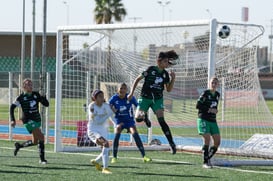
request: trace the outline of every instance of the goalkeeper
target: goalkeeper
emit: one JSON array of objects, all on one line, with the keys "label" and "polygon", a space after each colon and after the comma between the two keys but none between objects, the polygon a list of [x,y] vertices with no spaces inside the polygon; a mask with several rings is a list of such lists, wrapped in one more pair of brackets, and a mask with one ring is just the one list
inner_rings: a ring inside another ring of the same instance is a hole
[{"label": "goalkeeper", "polygon": [[137,122],[145,121],[147,127],[151,127],[151,123],[147,116],[147,112],[150,107],[155,114],[163,132],[165,135],[170,145],[172,154],[176,154],[176,146],[173,140],[173,138],[169,127],[165,120],[164,115],[163,92],[166,87],[167,92],[170,92],[173,88],[175,80],[175,72],[171,70],[170,75],[165,69],[175,64],[175,61],[179,58],[175,51],[171,50],[166,52],[160,52],[157,59],[157,65],[148,67],[144,72],[136,78],[132,86],[131,92],[128,96],[129,101],[133,96],[135,89],[140,81],[144,78],[144,83],[141,90],[141,95],[138,101],[138,105],[135,116]]},{"label": "goalkeeper", "polygon": [[[210,160],[217,151],[218,148],[220,144],[220,132],[217,123],[216,119],[216,115],[218,112],[217,108],[219,99],[220,97],[220,93],[216,90],[218,86],[219,82],[217,78],[213,77],[210,81],[210,89],[204,91],[199,98],[197,102],[196,107],[198,110],[198,115],[197,124],[198,132],[203,138],[203,142],[204,144],[202,149],[203,151],[203,168],[212,168],[212,166],[210,162]],[[210,138],[212,137],[214,145],[210,147]]]},{"label": "goalkeeper", "polygon": [[16,123],[14,115],[14,111],[16,107],[21,107],[22,109],[22,121],[24,125],[30,134],[32,133],[33,139],[25,142],[21,144],[17,142],[15,142],[15,146],[14,155],[15,157],[20,149],[20,148],[32,146],[38,144],[39,153],[40,157],[40,163],[43,164],[47,164],[47,160],[45,160],[44,143],[44,136],[40,129],[41,123],[41,117],[39,111],[39,102],[43,104],[44,106],[48,107],[49,103],[45,96],[41,96],[39,92],[32,91],[33,82],[29,79],[25,79],[23,82],[23,88],[24,92],[16,98],[15,102],[11,104],[10,109],[11,126],[14,127],[16,126]]}]

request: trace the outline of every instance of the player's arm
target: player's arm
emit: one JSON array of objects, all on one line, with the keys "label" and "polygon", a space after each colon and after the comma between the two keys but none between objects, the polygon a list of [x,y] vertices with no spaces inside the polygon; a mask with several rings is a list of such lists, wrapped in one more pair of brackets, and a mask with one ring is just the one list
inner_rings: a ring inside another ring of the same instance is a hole
[{"label": "player's arm", "polygon": [[49,102],[44,94],[44,96],[43,96],[39,94],[40,96],[40,100],[38,101],[42,102],[40,103],[46,107],[50,106],[49,105]]},{"label": "player's arm", "polygon": [[204,103],[206,99],[205,94],[206,93],[202,93],[202,94],[197,101],[196,108],[197,109],[201,110],[203,112],[207,112],[209,109]]},{"label": "player's arm", "polygon": [[129,99],[127,100],[131,100],[132,98],[137,85],[138,85],[139,81],[143,79],[144,78],[143,75],[139,75],[134,81],[131,89],[130,93],[129,93],[127,98]]},{"label": "player's arm", "polygon": [[15,127],[16,126],[16,122],[14,114],[14,111],[17,106],[15,104],[11,104],[10,109],[10,114],[11,122],[10,123],[12,127]]},{"label": "player's arm", "polygon": [[175,80],[175,73],[172,69],[170,73],[171,79],[171,80],[167,85],[166,83],[166,88],[167,92],[170,92],[173,88]]}]

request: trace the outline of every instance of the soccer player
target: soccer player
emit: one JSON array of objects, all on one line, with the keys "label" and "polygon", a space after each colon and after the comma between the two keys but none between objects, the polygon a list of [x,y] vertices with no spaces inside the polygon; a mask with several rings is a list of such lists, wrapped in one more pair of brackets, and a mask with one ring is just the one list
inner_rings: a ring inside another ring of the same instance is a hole
[{"label": "soccer player", "polygon": [[[102,150],[100,154],[93,160],[91,160],[91,162],[96,168],[98,170],[105,174],[109,174],[113,173],[109,170],[108,166],[109,160],[109,143],[107,139],[108,135],[108,125],[109,125],[107,120],[114,114],[109,104],[105,102],[104,95],[103,91],[99,90],[96,90],[92,92],[92,101],[94,101],[90,103],[88,107],[88,115],[89,119],[88,124],[88,135],[91,140],[102,147]],[[102,166],[98,162],[102,161],[103,169]]]},{"label": "soccer player", "polygon": [[115,113],[115,117],[117,125],[115,128],[115,135],[113,143],[113,157],[111,161],[111,163],[116,163],[117,161],[117,155],[119,143],[120,136],[123,129],[127,129],[132,135],[138,148],[141,153],[144,162],[149,162],[153,160],[145,155],[145,151],[141,140],[136,128],[134,119],[133,104],[136,108],[137,104],[137,100],[134,96],[129,100],[127,97],[127,93],[128,89],[127,84],[123,83],[122,83],[118,86],[118,90],[117,93],[110,98],[109,103],[113,109]]},{"label": "soccer player", "polygon": [[28,78],[23,81],[23,90],[24,92],[17,97],[14,103],[11,104],[10,108],[11,126],[14,127],[16,126],[16,123],[14,115],[14,111],[16,107],[21,107],[22,109],[22,119],[21,119],[25,127],[30,134],[32,134],[33,139],[22,143],[16,142],[15,141],[15,145],[14,156],[16,156],[18,152],[21,148],[36,145],[38,144],[39,153],[40,159],[40,163],[43,164],[47,164],[47,160],[45,159],[45,155],[44,136],[40,129],[41,125],[41,117],[39,111],[39,102],[48,108],[49,104],[49,103],[45,96],[40,95],[40,93],[32,90],[33,88],[33,84],[31,79]]},{"label": "soccer player", "polygon": [[150,107],[155,114],[163,132],[165,135],[170,145],[172,154],[176,154],[176,146],[173,140],[173,138],[169,127],[165,120],[164,116],[163,93],[165,87],[168,93],[173,89],[173,87],[175,80],[175,75],[174,71],[170,71],[170,75],[165,69],[172,65],[174,60],[178,59],[178,55],[173,51],[160,52],[156,61],[158,65],[148,67],[144,72],[135,79],[130,93],[128,96],[129,101],[132,97],[136,87],[141,80],[144,79],[144,83],[141,90],[141,95],[138,101],[138,105],[135,116],[137,122],[145,121],[147,127],[151,127],[151,123],[147,116],[147,112]]},{"label": "soccer player", "polygon": [[[210,162],[210,160],[217,151],[218,148],[220,144],[220,133],[218,125],[216,119],[216,115],[218,112],[217,108],[219,99],[220,97],[220,93],[216,90],[218,86],[219,82],[217,78],[213,77],[210,81],[210,88],[204,91],[200,96],[197,102],[196,107],[198,110],[198,115],[197,124],[198,132],[203,138],[203,144],[204,144],[202,149],[203,151],[203,168],[212,168],[212,166]],[[211,137],[212,137],[214,145],[210,147],[210,145]]]}]

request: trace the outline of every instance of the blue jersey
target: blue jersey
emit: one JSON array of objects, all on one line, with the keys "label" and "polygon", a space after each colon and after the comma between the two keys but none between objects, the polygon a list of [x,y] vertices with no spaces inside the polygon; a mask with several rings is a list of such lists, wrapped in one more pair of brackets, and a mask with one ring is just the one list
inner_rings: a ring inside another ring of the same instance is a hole
[{"label": "blue jersey", "polygon": [[134,115],[133,104],[136,108],[138,104],[136,98],[135,99],[134,95],[130,101],[127,98],[127,93],[125,97],[126,98],[121,99],[117,93],[110,98],[109,103],[112,107],[113,105],[116,110],[117,110],[115,113],[115,117],[118,124],[121,122],[125,122],[134,121]]}]

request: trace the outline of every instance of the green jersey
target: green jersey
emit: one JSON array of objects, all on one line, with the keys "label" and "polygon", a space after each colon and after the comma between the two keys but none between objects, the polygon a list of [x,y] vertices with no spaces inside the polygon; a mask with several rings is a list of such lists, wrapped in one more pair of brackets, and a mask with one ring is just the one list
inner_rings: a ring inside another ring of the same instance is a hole
[{"label": "green jersey", "polygon": [[216,90],[213,94],[210,90],[205,90],[200,96],[197,102],[196,108],[198,109],[198,117],[205,120],[212,122],[216,122],[216,114],[214,113],[208,113],[209,108],[213,108],[217,109],[218,104],[220,96],[220,93],[217,91]]},{"label": "green jersey", "polygon": [[37,92],[33,91],[31,94],[27,93],[23,93],[18,96],[15,101],[11,106],[10,108],[10,112],[11,120],[14,121],[15,121],[14,113],[14,109],[17,107],[21,107],[22,109],[22,120],[25,125],[30,120],[34,121],[39,122],[41,121],[41,117],[39,111],[39,102],[43,104],[44,106],[48,107],[49,105],[49,103],[46,97],[40,95],[39,92]]},{"label": "green jersey", "polygon": [[144,78],[144,83],[141,92],[141,96],[145,98],[152,99],[159,99],[163,97],[164,85],[170,82],[170,79],[169,74],[165,69],[161,70],[156,66],[150,66],[149,68],[142,73],[142,75]]}]

